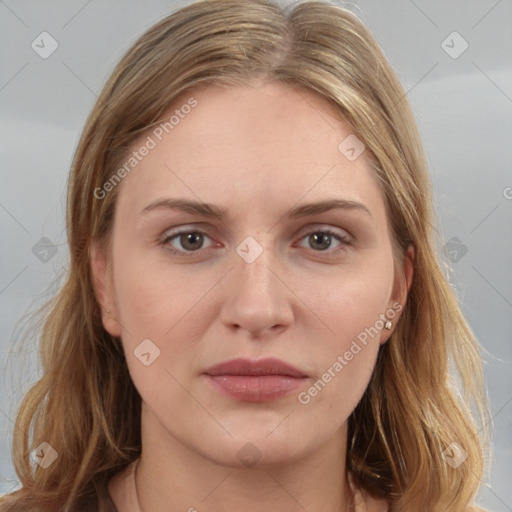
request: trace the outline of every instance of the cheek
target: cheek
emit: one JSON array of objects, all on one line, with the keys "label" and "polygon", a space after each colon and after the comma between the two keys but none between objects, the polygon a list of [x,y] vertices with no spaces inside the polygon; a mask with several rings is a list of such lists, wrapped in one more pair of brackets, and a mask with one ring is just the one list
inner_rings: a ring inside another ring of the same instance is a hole
[{"label": "cheek", "polygon": [[169,264],[164,257],[159,256],[149,261],[147,255],[138,255],[135,250],[124,258],[118,258],[114,273],[118,317],[123,329],[123,342],[127,350],[133,351],[144,339],[150,339],[160,348],[162,357],[170,362],[177,355],[193,346],[208,319],[206,315],[211,308],[211,294],[215,296],[215,285],[222,276],[222,272],[212,271],[197,272],[192,265],[177,266]]},{"label": "cheek", "polygon": [[[322,322],[319,327],[323,324],[328,329],[333,347],[342,348],[366,329],[373,327],[385,312],[391,296],[393,281],[393,266],[391,257],[366,265],[354,266],[338,269],[325,276],[313,276],[300,280],[301,290],[298,295],[307,298],[305,302],[310,309]],[[381,329],[381,320],[378,324]]]},{"label": "cheek", "polygon": [[[313,403],[340,418],[348,416],[363,395],[373,371],[385,322],[385,316],[392,290],[393,274],[393,266],[391,258],[382,258],[373,264],[332,273],[329,279],[320,278],[303,280],[301,296],[308,297],[307,306],[321,322],[316,321],[317,328],[314,337],[319,341],[304,348],[310,361],[316,361],[313,386],[302,397],[301,403]],[[314,293],[305,294],[307,286],[315,282]]]},{"label": "cheek", "polygon": [[[205,295],[217,279],[208,277],[212,282],[210,286],[203,280],[194,279],[193,272],[180,269],[171,271],[169,266],[156,261],[149,263],[147,257],[139,257],[134,250],[130,255],[124,258],[118,258],[114,273],[118,318],[122,328],[122,342],[129,371],[135,386],[145,401],[153,404],[162,402],[165,388],[165,400],[170,404],[181,403],[184,409],[189,406],[189,398],[178,383],[186,383],[190,376],[187,372],[191,371],[189,364],[192,360],[196,340],[200,339],[199,330],[206,320],[204,315],[207,302]],[[202,318],[198,317],[198,312],[203,313]]]}]

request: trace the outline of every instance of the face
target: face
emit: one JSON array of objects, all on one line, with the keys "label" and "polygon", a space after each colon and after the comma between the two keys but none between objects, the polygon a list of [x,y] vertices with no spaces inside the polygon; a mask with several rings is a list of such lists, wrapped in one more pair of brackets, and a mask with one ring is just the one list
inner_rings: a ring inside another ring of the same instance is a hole
[{"label": "face", "polygon": [[[352,137],[338,148],[353,131],[332,112],[323,98],[275,82],[227,89],[212,86],[191,92],[177,101],[165,119],[180,109],[179,123],[149,132],[133,147],[134,152],[144,145],[150,148],[120,184],[112,236],[108,251],[95,247],[92,256],[96,295],[103,308],[111,311],[103,318],[105,328],[123,344],[130,375],[143,400],[143,422],[152,430],[212,461],[233,466],[243,464],[243,450],[253,450],[262,463],[272,464],[301,458],[342,440],[348,418],[365,391],[381,344],[386,342],[392,331],[385,328],[386,316],[396,324],[406,293],[403,274],[394,271],[391,237],[383,195],[364,152],[358,158]],[[294,375],[272,360],[250,370],[241,363],[214,372],[212,366],[239,358],[254,363],[270,357],[295,367]],[[184,206],[190,202],[210,204],[211,209]],[[192,96],[197,102],[194,108],[181,109]]]}]

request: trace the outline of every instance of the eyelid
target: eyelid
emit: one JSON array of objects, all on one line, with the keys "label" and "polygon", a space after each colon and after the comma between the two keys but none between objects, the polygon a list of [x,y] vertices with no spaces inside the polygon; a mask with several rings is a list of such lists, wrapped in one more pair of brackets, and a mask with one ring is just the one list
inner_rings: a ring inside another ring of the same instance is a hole
[{"label": "eyelid", "polygon": [[[346,229],[330,225],[328,224],[316,223],[313,224],[304,227],[299,230],[295,236],[299,236],[299,234],[308,234],[316,230],[317,231],[329,230],[334,232],[336,229],[342,233],[335,233],[342,237],[344,232],[350,239],[354,239],[354,236]],[[165,239],[178,234],[192,232],[192,231],[200,233],[204,235],[209,236],[205,229],[191,225],[183,225],[173,228],[169,229],[164,232],[162,236]]]},{"label": "eyelid", "polygon": [[354,240],[354,237],[348,230],[338,227],[327,224],[316,223],[305,227],[298,232],[301,234],[308,234],[314,232],[329,232],[338,236],[341,238],[349,238],[350,240]]}]

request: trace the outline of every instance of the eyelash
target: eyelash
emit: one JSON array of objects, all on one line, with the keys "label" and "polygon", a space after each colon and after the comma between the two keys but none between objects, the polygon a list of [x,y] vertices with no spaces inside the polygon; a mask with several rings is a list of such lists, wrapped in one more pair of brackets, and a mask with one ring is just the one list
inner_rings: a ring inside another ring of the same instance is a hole
[{"label": "eyelash", "polygon": [[[302,240],[310,235],[319,233],[331,236],[338,240],[341,244],[335,249],[329,252],[329,248],[323,251],[312,251],[319,253],[328,253],[332,255],[336,255],[340,252],[345,250],[347,247],[352,245],[353,241],[349,236],[343,236],[328,227],[323,229],[318,229],[307,232],[299,239]],[[177,231],[169,233],[165,237],[160,243],[167,250],[176,255],[188,257],[192,257],[198,254],[201,249],[194,251],[184,251],[176,249],[170,245],[170,241],[183,234],[199,234],[208,237],[207,233],[198,229],[189,229],[187,230]]]}]

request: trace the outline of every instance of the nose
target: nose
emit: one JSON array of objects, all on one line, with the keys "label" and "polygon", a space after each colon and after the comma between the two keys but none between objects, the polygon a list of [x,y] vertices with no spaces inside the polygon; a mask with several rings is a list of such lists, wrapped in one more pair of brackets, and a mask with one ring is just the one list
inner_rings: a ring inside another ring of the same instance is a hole
[{"label": "nose", "polygon": [[286,282],[285,270],[273,256],[271,249],[265,249],[256,259],[250,263],[245,260],[237,253],[233,253],[234,268],[229,274],[226,284],[225,297],[221,312],[221,320],[230,330],[243,330],[255,337],[260,337],[283,329],[292,323],[293,319],[292,301],[294,296]]}]

